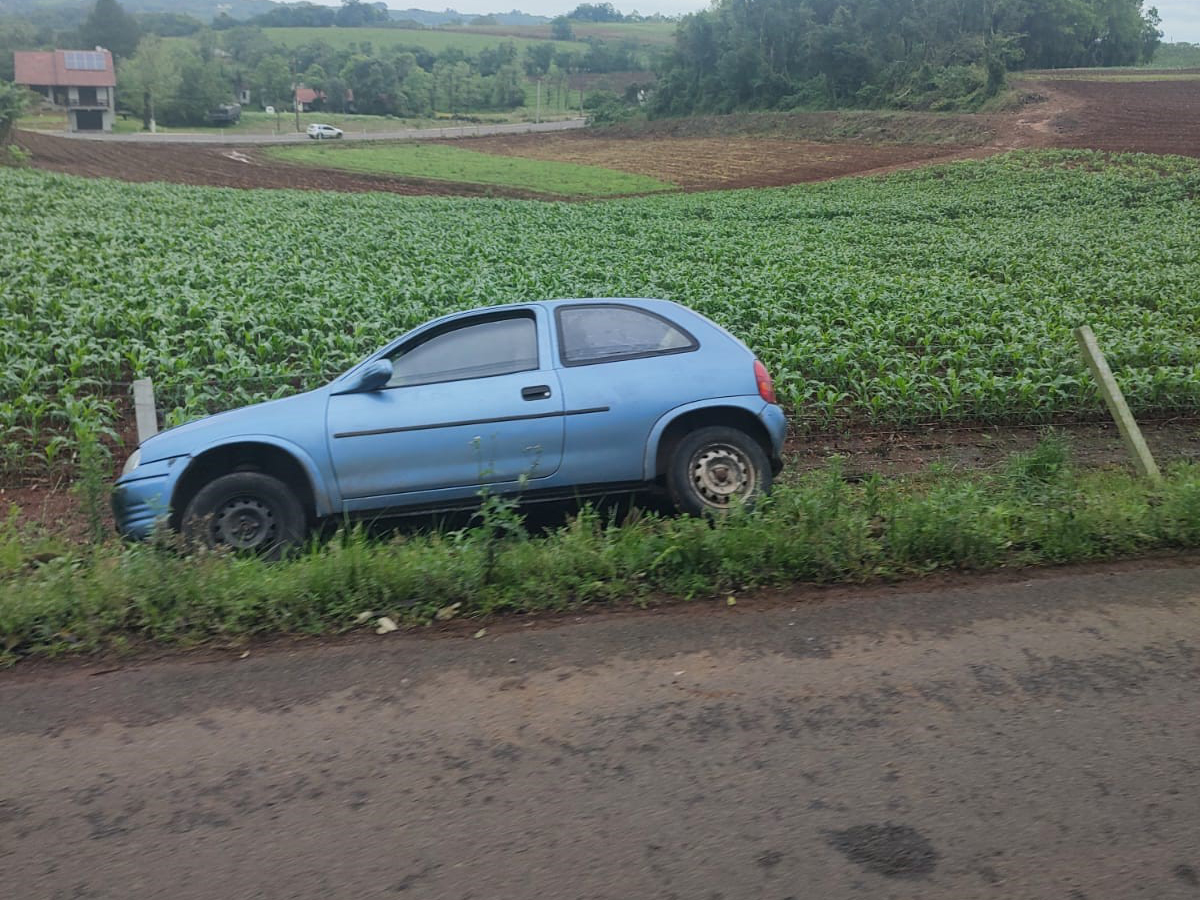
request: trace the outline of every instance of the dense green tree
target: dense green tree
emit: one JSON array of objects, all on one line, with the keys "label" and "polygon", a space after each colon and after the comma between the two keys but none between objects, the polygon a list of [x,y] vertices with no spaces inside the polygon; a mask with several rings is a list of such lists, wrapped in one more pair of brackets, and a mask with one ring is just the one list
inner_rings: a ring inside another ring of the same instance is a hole
[{"label": "dense green tree", "polygon": [[223,104],[231,102],[232,98],[231,86],[218,63],[212,60],[206,61],[197,53],[188,53],[181,59],[180,72],[180,82],[170,105],[165,111],[164,120],[167,124],[198,124],[206,121],[210,111]]},{"label": "dense green tree", "polygon": [[0,80],[11,81],[14,76],[14,62],[13,51],[35,49],[41,46],[45,35],[40,35],[32,24],[24,19],[14,18],[0,19]]},{"label": "dense green tree", "polygon": [[278,51],[277,47],[260,27],[237,27],[224,32],[222,43],[223,49],[231,54],[232,58],[239,63],[249,68],[255,68],[263,58]]},{"label": "dense green tree", "polygon": [[123,61],[118,68],[118,95],[128,107],[140,109],[146,129],[154,122],[176,126],[205,124],[211,110],[233,99],[233,82],[221,61],[213,57],[206,58],[196,42],[167,41],[156,35],[146,35],[133,57]]},{"label": "dense green tree", "polygon": [[177,54],[173,54],[162,38],[156,35],[147,35],[140,43],[134,56],[118,64],[118,95],[126,105],[132,108],[140,108],[143,119],[143,127],[148,130],[157,119],[157,107],[169,105],[179,87],[181,76],[181,61]]},{"label": "dense green tree", "polygon": [[5,146],[9,141],[15,122],[25,110],[28,97],[28,92],[23,88],[5,81],[0,81],[0,147]]},{"label": "dense green tree", "polygon": [[300,80],[303,85],[312,89],[320,93],[326,92],[328,84],[329,77],[324,67],[319,64],[313,64],[305,70]]},{"label": "dense green tree", "polygon": [[180,37],[192,35],[204,27],[204,23],[197,19],[185,14],[171,12],[143,12],[135,15],[135,19],[143,35],[154,34],[165,37]]},{"label": "dense green tree", "polygon": [[296,3],[276,6],[267,12],[250,19],[250,23],[262,27],[329,27],[334,25],[337,11],[330,7],[307,2]]},{"label": "dense green tree", "polygon": [[404,107],[400,112],[405,115],[414,116],[432,116],[434,109],[434,102],[435,82],[431,73],[418,66],[414,66],[404,77],[401,85],[401,89],[404,99]]},{"label": "dense green tree", "polygon": [[552,65],[555,51],[555,46],[553,42],[543,42],[538,44],[528,45],[524,52],[524,66],[527,73],[532,76],[543,75],[547,73]]},{"label": "dense green tree", "polygon": [[625,22],[625,16],[618,12],[611,3],[605,2],[596,4],[586,3],[581,3],[571,12],[567,14],[567,18],[583,21],[596,22]]},{"label": "dense green tree", "polygon": [[259,103],[263,106],[273,106],[278,112],[290,106],[293,100],[293,76],[287,59],[280,54],[274,53],[262,58],[254,69],[251,79],[252,86]]},{"label": "dense green tree", "polygon": [[353,93],[356,110],[361,113],[378,114],[391,114],[395,112],[395,106],[399,84],[395,68],[390,62],[360,54],[350,58],[339,74],[341,78]]},{"label": "dense green tree", "polygon": [[515,43],[510,41],[503,41],[497,45],[485,48],[479,51],[475,60],[476,67],[480,74],[486,76],[493,75],[503,67],[515,62],[519,56]]},{"label": "dense green tree", "polygon": [[558,16],[553,19],[551,23],[551,34],[554,40],[569,41],[574,39],[574,33],[569,19],[565,16]]},{"label": "dense green tree", "polygon": [[347,83],[338,75],[327,75],[324,90],[326,94],[326,109],[344,114],[347,110]]},{"label": "dense green tree", "polygon": [[141,33],[136,20],[115,0],[98,0],[80,29],[81,46],[86,47],[99,46],[110,50],[115,58],[120,59],[132,56],[140,39]]},{"label": "dense green tree", "polygon": [[492,108],[503,109],[510,109],[522,106],[526,103],[525,79],[522,69],[513,61],[501,67],[491,78],[489,104]]},{"label": "dense green tree", "polygon": [[660,113],[829,105],[885,105],[922,108],[973,108],[1003,87],[1005,71],[1017,67],[1128,65],[1147,60],[1158,42],[1157,13],[1143,10],[1142,0],[794,0],[718,0],[709,9],[683,18],[677,30],[675,47],[662,67],[654,107]]},{"label": "dense green tree", "polygon": [[342,7],[335,13],[334,24],[339,27],[363,27],[375,25],[385,25],[390,23],[390,16],[384,3],[365,3],[360,0],[342,0]]}]

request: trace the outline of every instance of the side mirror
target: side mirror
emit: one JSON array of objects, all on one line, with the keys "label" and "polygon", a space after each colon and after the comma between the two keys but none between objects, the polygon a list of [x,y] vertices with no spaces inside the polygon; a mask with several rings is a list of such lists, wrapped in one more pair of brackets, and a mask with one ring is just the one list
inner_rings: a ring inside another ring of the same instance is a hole
[{"label": "side mirror", "polygon": [[373,361],[364,367],[349,383],[340,393],[368,392],[379,390],[387,384],[393,375],[393,366],[389,359],[379,359]]}]

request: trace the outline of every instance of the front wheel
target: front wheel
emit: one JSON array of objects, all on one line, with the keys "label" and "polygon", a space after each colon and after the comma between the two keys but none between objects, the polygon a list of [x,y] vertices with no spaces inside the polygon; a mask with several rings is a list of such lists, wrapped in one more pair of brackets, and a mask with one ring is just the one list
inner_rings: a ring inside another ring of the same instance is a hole
[{"label": "front wheel", "polygon": [[766,454],[758,442],[744,432],[731,427],[705,427],[692,432],[682,439],[673,452],[666,475],[666,484],[669,495],[679,511],[691,515],[704,515],[725,511],[740,503],[752,502],[755,497],[770,492],[773,472]]},{"label": "front wheel", "polygon": [[301,543],[305,537],[306,521],[302,505],[287,485],[275,478],[258,472],[235,472],[217,478],[201,488],[187,505],[181,520],[181,531],[185,540],[213,548],[226,548],[278,558],[287,548]]}]

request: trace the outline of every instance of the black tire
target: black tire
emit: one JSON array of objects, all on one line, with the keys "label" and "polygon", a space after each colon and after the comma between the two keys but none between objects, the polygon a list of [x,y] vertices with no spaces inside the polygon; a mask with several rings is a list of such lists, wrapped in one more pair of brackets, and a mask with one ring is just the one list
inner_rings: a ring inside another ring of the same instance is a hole
[{"label": "black tire", "polygon": [[201,488],[187,505],[181,520],[181,531],[185,541],[213,548],[225,548],[275,558],[281,557],[287,549],[301,543],[306,536],[306,518],[300,501],[284,483],[273,477],[257,472],[237,472],[216,478]]},{"label": "black tire", "polygon": [[685,436],[672,452],[666,475],[666,486],[671,500],[681,513],[698,516],[725,512],[738,502],[749,504],[757,497],[770,492],[773,477],[769,459],[759,443],[746,433],[735,428],[714,426],[701,428]]}]

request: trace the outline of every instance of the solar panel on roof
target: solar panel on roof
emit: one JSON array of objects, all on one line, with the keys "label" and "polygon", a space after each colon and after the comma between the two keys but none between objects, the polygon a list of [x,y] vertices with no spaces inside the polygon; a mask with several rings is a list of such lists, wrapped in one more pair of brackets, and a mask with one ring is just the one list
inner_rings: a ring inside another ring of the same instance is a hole
[{"label": "solar panel on roof", "polygon": [[93,51],[66,51],[65,56],[65,65],[67,70],[98,71],[105,71],[107,67],[105,54]]}]

